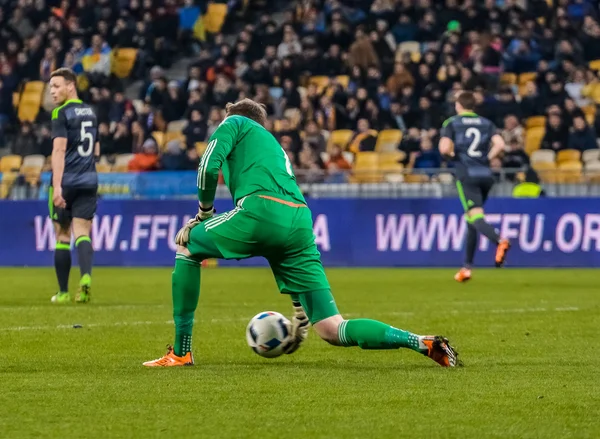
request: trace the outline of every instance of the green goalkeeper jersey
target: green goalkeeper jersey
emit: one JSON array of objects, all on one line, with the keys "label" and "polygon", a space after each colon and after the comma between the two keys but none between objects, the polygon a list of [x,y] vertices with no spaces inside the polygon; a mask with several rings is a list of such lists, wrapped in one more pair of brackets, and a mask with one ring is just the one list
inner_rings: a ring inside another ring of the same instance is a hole
[{"label": "green goalkeeper jersey", "polygon": [[304,198],[297,184],[288,156],[271,133],[251,119],[237,115],[231,115],[224,120],[210,138],[207,148],[200,161],[197,183],[199,200],[206,204],[213,204],[218,181],[219,170],[222,169],[225,182],[230,191],[235,203],[243,197],[253,194],[272,194],[286,200],[305,203]]}]

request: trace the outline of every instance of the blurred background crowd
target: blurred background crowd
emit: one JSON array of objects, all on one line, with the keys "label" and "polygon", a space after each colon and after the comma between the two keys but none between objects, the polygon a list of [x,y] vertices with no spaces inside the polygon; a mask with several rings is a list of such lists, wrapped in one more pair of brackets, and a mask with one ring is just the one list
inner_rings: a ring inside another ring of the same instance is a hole
[{"label": "blurred background crowd", "polygon": [[600,77],[600,13],[598,0],[300,0],[294,1],[236,0],[220,3],[201,0],[0,0],[0,154],[13,158],[2,162],[4,174],[28,163],[13,156],[50,156],[52,148],[49,123],[52,105],[43,86],[51,71],[64,65],[77,73],[81,98],[94,105],[99,121],[99,136],[103,158],[97,169],[102,172],[195,169],[208,139],[221,121],[225,104],[247,96],[265,104],[270,117],[268,126],[289,156],[302,181],[426,181],[446,178],[453,164],[445,163],[437,151],[439,128],[454,112],[453,102],[456,90],[473,90],[477,98],[477,113],[494,121],[508,145],[503,158],[491,163],[500,177],[514,178],[514,173],[503,174],[503,169],[537,170],[544,181],[578,182],[600,172],[597,132],[600,128]]}]

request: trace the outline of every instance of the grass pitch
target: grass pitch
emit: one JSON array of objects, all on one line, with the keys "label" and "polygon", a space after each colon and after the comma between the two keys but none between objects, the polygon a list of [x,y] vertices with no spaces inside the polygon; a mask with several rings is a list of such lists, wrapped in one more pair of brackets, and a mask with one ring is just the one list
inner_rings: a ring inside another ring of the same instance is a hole
[{"label": "grass pitch", "polygon": [[357,348],[334,348],[317,339],[314,333],[297,353],[272,360],[260,359],[245,344],[244,330],[252,315],[268,309],[290,314],[289,299],[278,295],[270,272],[265,269],[204,269],[201,298],[194,336],[196,367],[179,369],[144,369],[141,362],[161,356],[173,337],[170,297],[170,269],[96,269],[94,274],[93,302],[88,305],[54,306],[48,301],[56,286],[52,269],[0,269],[0,436],[4,438],[131,438],[178,437],[211,438],[282,437],[337,438],[599,438],[600,393],[597,342],[600,325],[600,276],[596,270],[478,270],[470,284],[455,284],[452,270],[333,269],[328,272],[340,310],[349,317],[371,317],[421,334],[443,333],[457,346],[466,367],[447,371],[412,351],[362,351]]}]

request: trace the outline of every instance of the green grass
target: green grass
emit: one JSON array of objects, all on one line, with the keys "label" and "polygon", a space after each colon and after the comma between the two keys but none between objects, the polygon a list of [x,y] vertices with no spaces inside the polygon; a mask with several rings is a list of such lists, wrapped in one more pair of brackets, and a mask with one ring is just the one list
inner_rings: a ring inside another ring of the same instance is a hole
[{"label": "green grass", "polygon": [[246,346],[244,332],[248,319],[267,308],[290,314],[289,299],[277,294],[270,272],[262,269],[205,269],[194,340],[196,367],[180,369],[143,369],[141,362],[161,356],[167,343],[172,343],[170,292],[170,269],[100,269],[95,270],[93,300],[89,305],[52,306],[49,299],[56,286],[52,269],[0,269],[0,436],[4,438],[135,438],[173,437],[232,438],[255,437],[364,438],[597,438],[600,395],[597,343],[600,320],[599,272],[591,270],[480,270],[469,285],[454,284],[451,270],[415,270],[333,269],[328,271],[339,308],[352,317],[371,317],[419,333],[444,333],[457,345],[466,367],[448,371],[412,351],[362,351],[357,348],[335,348],[317,339],[314,333],[297,353],[272,360],[261,359]]}]

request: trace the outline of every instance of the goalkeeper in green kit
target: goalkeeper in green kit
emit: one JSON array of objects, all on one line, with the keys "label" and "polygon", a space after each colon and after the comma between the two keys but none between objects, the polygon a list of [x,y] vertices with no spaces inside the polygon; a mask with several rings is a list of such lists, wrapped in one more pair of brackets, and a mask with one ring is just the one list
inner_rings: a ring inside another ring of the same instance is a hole
[{"label": "goalkeeper in green kit", "polygon": [[[199,200],[199,212],[176,235],[177,250],[172,278],[172,293],[175,328],[175,342],[164,357],[143,364],[149,367],[189,366],[194,364],[192,353],[192,333],[195,311],[199,302],[201,261],[209,258],[240,259],[261,256],[268,260],[281,293],[290,295],[295,314],[292,319],[292,330],[285,349],[286,354],[294,352],[306,337],[310,323],[321,338],[335,346],[358,346],[364,349],[389,349],[408,348],[429,357],[444,367],[458,366],[457,353],[443,336],[420,336],[375,320],[365,319],[345,320],[339,313],[323,268],[314,239],[311,212],[297,185],[289,159],[277,141],[264,127],[267,116],[264,107],[248,98],[226,106],[227,116],[211,137],[199,166],[197,183]],[[213,204],[220,169],[231,193],[236,207],[231,211],[214,216]]]}]

